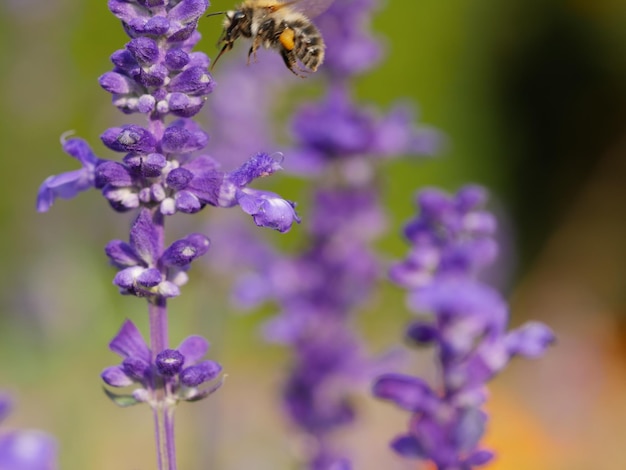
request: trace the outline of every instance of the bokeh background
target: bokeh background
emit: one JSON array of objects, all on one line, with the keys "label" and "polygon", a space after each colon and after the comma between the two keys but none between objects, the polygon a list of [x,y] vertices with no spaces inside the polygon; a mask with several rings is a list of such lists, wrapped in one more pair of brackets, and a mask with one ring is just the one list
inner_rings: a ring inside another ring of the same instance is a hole
[{"label": "bokeh background", "polygon": [[[449,0],[421,0],[412,2],[388,1],[374,18],[373,27],[385,40],[388,55],[378,68],[354,83],[356,95],[384,109],[402,100],[419,105],[421,121],[442,130],[449,142],[439,158],[422,161],[397,161],[386,166],[384,177],[390,227],[379,248],[390,258],[402,256],[406,249],[398,234],[403,222],[412,215],[412,195],[418,187],[437,185],[452,190],[469,181],[488,186],[507,241],[509,271],[498,282],[511,301],[513,326],[531,318],[547,322],[558,334],[558,343],[541,361],[515,362],[492,383],[491,419],[487,441],[500,455],[490,469],[579,470],[617,470],[626,468],[626,261],[626,3],[622,0]],[[116,215],[96,192],[56,204],[47,215],[34,212],[36,190],[46,176],[75,168],[59,147],[59,135],[70,129],[91,142],[99,155],[109,155],[97,138],[106,127],[130,122],[110,105],[110,96],[98,87],[96,78],[110,68],[108,56],[128,40],[102,0],[0,0],[0,224],[0,387],[13,393],[18,405],[4,426],[45,429],[58,437],[62,470],[155,469],[150,413],[146,408],[118,409],[104,398],[99,379],[101,369],[118,361],[106,345],[127,316],[146,330],[144,302],[118,296],[102,247],[112,238],[126,238],[130,215]],[[180,469],[293,469],[297,444],[280,414],[276,391],[289,359],[286,350],[261,342],[257,326],[273,309],[244,316],[229,307],[227,293],[232,279],[200,265],[193,267],[191,281],[171,304],[171,337],[174,344],[192,332],[206,336],[213,344],[211,358],[223,363],[229,375],[226,385],[214,398],[196,405],[181,405],[178,417]],[[393,456],[386,443],[405,426],[405,414],[365,396],[358,398],[363,420],[341,436],[355,457],[356,469],[417,469]],[[374,351],[396,344],[409,317],[400,290],[385,286],[362,315],[361,326]],[[306,201],[307,184],[296,178],[278,174],[268,185],[291,199]],[[281,107],[284,113],[321,93],[315,78],[297,84]],[[201,23],[202,48],[214,57],[220,20],[207,19]],[[181,223],[209,232],[215,211],[208,210]],[[302,231],[297,227],[287,235],[265,234],[272,242],[293,247]],[[245,48],[239,48],[229,59],[245,61]],[[225,9],[234,2],[216,0],[213,8]],[[210,126],[209,114],[200,116]]]}]

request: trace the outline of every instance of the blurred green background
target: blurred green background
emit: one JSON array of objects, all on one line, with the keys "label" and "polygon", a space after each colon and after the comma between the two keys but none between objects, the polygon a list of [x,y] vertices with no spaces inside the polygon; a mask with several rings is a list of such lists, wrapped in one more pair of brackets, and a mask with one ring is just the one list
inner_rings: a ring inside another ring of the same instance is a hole
[{"label": "blurred green background", "polygon": [[[421,121],[444,131],[450,143],[439,159],[397,162],[387,165],[385,198],[390,210],[390,230],[380,249],[398,258],[406,249],[397,232],[412,212],[412,194],[420,186],[437,185],[453,190],[470,181],[489,186],[505,232],[515,250],[513,275],[500,283],[512,300],[512,325],[532,318],[548,322],[556,331],[560,342],[540,362],[516,362],[493,382],[489,442],[500,456],[490,469],[615,470],[626,468],[622,440],[626,411],[626,19],[624,0],[494,0],[456,1],[421,0],[412,2],[388,1],[374,19],[374,29],[385,39],[388,55],[379,68],[355,82],[356,95],[385,109],[399,100],[419,103]],[[18,406],[5,425],[45,429],[59,437],[62,469],[155,469],[150,413],[146,408],[118,409],[106,400],[100,387],[99,371],[118,360],[106,347],[126,316],[146,331],[145,305],[137,299],[120,297],[111,283],[113,275],[102,249],[111,238],[126,239],[130,215],[116,215],[95,191],[56,204],[48,214],[36,214],[34,204],[37,187],[49,175],[76,168],[61,150],[58,137],[69,129],[88,140],[99,155],[112,157],[98,140],[105,128],[130,121],[110,106],[110,97],[97,85],[97,77],[110,69],[109,55],[128,41],[118,21],[108,12],[105,1],[51,0],[0,0],[0,141],[2,145],[0,197],[0,387],[15,393]],[[170,302],[172,344],[193,333],[205,335],[213,344],[211,358],[222,362],[229,376],[225,386],[211,401],[179,407],[178,440],[181,469],[292,469],[297,446],[283,421],[275,392],[289,358],[284,350],[262,344],[256,331],[262,315],[241,316],[229,309],[226,294],[231,281],[202,269],[199,263],[181,297]],[[356,457],[355,469],[419,468],[394,457],[386,442],[405,427],[405,414],[363,396],[359,402],[364,421],[341,437]],[[375,350],[394,344],[408,318],[400,291],[389,287],[377,295],[361,324]],[[305,186],[295,178],[277,175],[270,184],[288,198],[306,201]],[[202,49],[214,56],[220,21],[208,19],[201,23]],[[267,234],[276,243],[295,244],[303,231],[297,227],[287,235]],[[186,222],[202,229],[215,211],[207,210]],[[313,80],[303,96],[315,96],[318,90]],[[234,3],[214,1],[214,9],[225,9]]]}]

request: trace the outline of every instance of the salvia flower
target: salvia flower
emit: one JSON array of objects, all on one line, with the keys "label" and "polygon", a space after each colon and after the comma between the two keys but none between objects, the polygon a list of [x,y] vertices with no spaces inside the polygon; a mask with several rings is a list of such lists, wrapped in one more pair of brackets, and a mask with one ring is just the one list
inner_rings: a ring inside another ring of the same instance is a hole
[{"label": "salvia flower", "polygon": [[152,217],[149,210],[143,208],[134,222],[130,232],[130,244],[119,240],[114,240],[108,243],[105,250],[113,265],[120,269],[114,280],[114,284],[118,286],[121,293],[135,295],[141,297],[160,296],[166,298],[179,295],[179,287],[187,281],[186,271],[193,260],[207,252],[210,244],[208,238],[200,234],[192,234],[173,243],[161,254],[159,254],[159,233],[152,221]]},{"label": "salvia flower", "polygon": [[94,186],[96,165],[100,162],[92,151],[90,147],[84,140],[76,138],[67,139],[65,134],[61,140],[63,149],[66,153],[75,158],[81,163],[82,168],[80,169],[54,176],[48,177],[41,186],[37,198],[37,210],[40,212],[45,212],[49,210],[56,198],[70,199],[80,192],[90,189]]},{"label": "salvia flower", "polygon": [[314,20],[318,26],[328,46],[326,50],[325,61],[322,69],[336,80],[340,80],[365,73],[374,67],[383,57],[383,48],[380,43],[373,35],[370,29],[371,21],[374,12],[381,3],[377,0],[341,0],[333,2],[327,12]]},{"label": "salvia flower", "polygon": [[492,263],[497,255],[498,247],[493,237],[496,229],[496,221],[492,214],[482,209],[487,199],[487,193],[483,188],[476,186],[467,186],[459,190],[453,198],[438,189],[425,189],[420,192],[417,198],[419,213],[414,219],[408,222],[404,230],[405,236],[411,244],[411,250],[406,259],[394,265],[390,273],[392,280],[406,288],[411,289],[431,283],[435,277],[450,276],[463,277],[474,276],[484,267]]},{"label": "salvia flower", "polygon": [[153,355],[138,329],[131,321],[127,320],[109,345],[110,350],[124,358],[120,364],[106,368],[101,375],[104,382],[111,387],[120,388],[135,386],[131,394],[118,394],[106,390],[110,398],[120,406],[129,406],[145,401],[153,407],[157,407],[156,389],[163,388],[167,394],[166,400],[173,403],[180,401],[195,401],[205,398],[217,390],[222,385],[222,378],[218,379],[222,370],[221,365],[216,362],[202,359],[208,351],[209,343],[201,336],[190,336],[181,342],[177,348],[161,350],[153,361]]},{"label": "salvia flower", "polygon": [[156,1],[108,0],[109,8],[122,22],[128,35],[132,38],[123,49],[115,52],[111,57],[114,69],[100,77],[100,85],[113,96],[113,104],[125,113],[158,114],[162,115],[171,114],[182,117],[194,116],[203,106],[207,95],[213,91],[215,83],[208,71],[209,59],[204,53],[191,51],[201,37],[196,30],[198,20],[203,16],[209,4],[208,0]]},{"label": "salvia flower", "polygon": [[135,211],[128,242],[116,239],[107,244],[106,253],[112,265],[119,269],[113,280],[120,293],[147,299],[150,333],[149,347],[133,323],[127,321],[109,346],[124,359],[120,365],[108,368],[101,375],[110,387],[136,386],[130,395],[116,394],[106,389],[108,395],[119,405],[126,406],[141,402],[149,403],[154,414],[158,469],[175,470],[174,410],[177,402],[198,400],[218,389],[221,366],[213,361],[200,361],[209,344],[200,337],[189,337],[175,349],[168,347],[168,322],[167,299],[180,295],[180,287],[187,282],[187,271],[194,260],[209,250],[209,238],[194,232],[166,244],[165,220],[176,213],[195,214],[207,206],[226,208],[238,206],[251,217],[256,225],[284,232],[300,221],[293,203],[276,194],[251,188],[253,181],[281,170],[280,161],[264,152],[245,152],[243,164],[231,171],[222,170],[216,159],[205,153],[210,137],[191,119],[202,109],[216,84],[208,69],[211,60],[203,53],[193,50],[200,38],[196,25],[209,6],[208,0],[108,0],[108,8],[119,19],[130,40],[110,57],[114,68],[99,78],[100,87],[112,95],[112,104],[124,113],[145,115],[146,124],[120,124],[104,131],[99,138],[107,149],[121,155],[118,160],[97,157],[85,141],[75,138],[62,139],[64,151],[81,162],[82,168],[50,177],[41,185],[37,199],[37,211],[47,212],[57,198],[70,198],[90,188],[99,190],[112,208],[119,212]]},{"label": "salvia flower", "polygon": [[327,60],[321,68],[318,76],[325,74],[329,82],[328,93],[318,102],[305,104],[297,110],[291,121],[293,144],[284,152],[289,158],[288,170],[316,181],[317,188],[311,197],[307,242],[298,253],[289,256],[267,249],[251,250],[249,241],[241,251],[253,269],[239,281],[235,295],[239,304],[248,307],[264,301],[274,301],[280,312],[264,325],[264,335],[270,341],[290,346],[293,358],[283,389],[283,406],[293,426],[309,445],[302,452],[306,467],[312,470],[350,469],[349,459],[335,442],[336,431],[357,420],[353,399],[378,372],[380,360],[371,357],[355,330],[354,325],[357,312],[368,300],[380,275],[380,263],[370,245],[385,229],[385,218],[376,181],[377,167],[383,161],[405,155],[432,155],[439,145],[440,134],[414,123],[413,114],[405,105],[382,114],[372,107],[364,107],[352,98],[350,78],[369,69],[380,57],[381,50],[367,28],[375,2],[360,0],[334,2],[327,12],[316,19],[327,44]]},{"label": "salvia flower", "polygon": [[411,323],[405,335],[415,345],[430,345],[436,349],[440,372],[439,383],[432,385],[418,377],[394,373],[381,375],[374,384],[372,393],[379,398],[388,400],[412,414],[407,432],[394,439],[390,446],[400,455],[432,462],[438,470],[468,470],[488,463],[494,457],[492,452],[481,448],[480,443],[486,427],[487,415],[482,408],[487,398],[486,383],[516,356],[539,357],[554,340],[554,335],[547,326],[537,322],[530,322],[512,331],[507,331],[508,307],[499,292],[476,279],[479,271],[495,258],[497,248],[492,238],[495,231],[495,218],[481,207],[486,203],[486,193],[481,187],[467,186],[452,197],[433,189],[422,191],[418,197],[419,215],[406,225],[405,234],[411,245],[411,251],[407,259],[392,267],[392,279],[409,290],[409,305],[415,311],[429,316]]},{"label": "salvia flower", "polygon": [[[48,434],[37,430],[4,430],[0,431],[0,469],[5,470],[54,470],[58,469],[57,460],[57,444],[54,438]],[[0,424],[8,415],[11,408],[11,400],[7,394],[0,392]]]},{"label": "salvia flower", "polygon": [[[110,150],[124,154],[121,162],[97,158],[84,141],[74,138],[63,141],[64,150],[82,163],[83,169],[47,178],[40,189],[36,206],[40,212],[48,211],[56,198],[69,198],[91,187],[98,189],[115,210],[122,212],[142,207],[159,210],[163,215],[171,215],[177,212],[196,213],[208,205],[227,208],[240,205],[258,225],[286,232],[294,222],[299,222],[293,203],[275,195],[247,188],[254,179],[270,175],[281,169],[280,163],[265,153],[257,153],[239,168],[229,172],[221,170],[216,160],[205,154],[199,154],[207,145],[210,137],[190,118],[199,112],[216,84],[208,71],[209,59],[204,53],[191,51],[201,36],[196,30],[197,22],[208,6],[208,0],[157,1],[151,2],[120,0],[111,0],[108,7],[122,22],[131,39],[124,49],[116,52],[110,57],[115,68],[100,78],[100,85],[113,95],[113,103],[124,112],[146,114],[149,126],[130,124],[108,129],[101,135],[101,140]],[[164,120],[168,115],[180,118],[166,125]]]}]

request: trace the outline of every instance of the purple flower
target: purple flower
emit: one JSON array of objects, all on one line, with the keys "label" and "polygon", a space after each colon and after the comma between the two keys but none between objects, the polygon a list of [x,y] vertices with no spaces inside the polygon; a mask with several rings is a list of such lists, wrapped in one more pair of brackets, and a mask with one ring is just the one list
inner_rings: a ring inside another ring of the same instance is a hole
[{"label": "purple flower", "polygon": [[291,368],[283,388],[283,401],[285,410],[291,421],[305,434],[319,443],[313,452],[305,457],[309,469],[349,468],[347,460],[335,446],[331,437],[336,430],[353,422],[357,413],[350,398],[355,390],[373,377],[376,361],[370,358],[361,341],[353,331],[352,320],[359,306],[366,302],[378,277],[379,269],[378,261],[367,245],[380,231],[380,224],[384,219],[374,193],[369,189],[328,188],[317,192],[312,210],[309,240],[299,254],[286,256],[267,249],[251,251],[255,243],[248,240],[244,246],[254,270],[241,280],[237,290],[239,303],[249,305],[271,299],[278,304],[281,313],[268,321],[263,328],[267,340],[291,346],[293,353]]},{"label": "purple flower", "polygon": [[190,117],[198,113],[205,102],[205,97],[213,91],[215,83],[208,71],[209,59],[204,53],[191,51],[199,39],[199,35],[195,29],[198,21],[203,15],[208,5],[208,0],[184,0],[166,10],[160,6],[123,0],[109,0],[109,8],[123,23],[127,32],[132,38],[123,50],[116,51],[110,58],[116,68],[100,77],[100,85],[113,96],[113,104],[125,113],[138,113],[156,115],[173,114],[180,117]]},{"label": "purple flower", "polygon": [[[384,232],[386,220],[381,206],[376,177],[380,161],[407,154],[432,155],[439,143],[439,134],[414,124],[412,114],[402,105],[385,114],[360,105],[351,98],[349,78],[369,68],[380,56],[380,50],[366,29],[373,2],[348,0],[336,3],[316,20],[328,45],[328,61],[321,69],[330,74],[330,89],[322,101],[302,106],[292,119],[293,143],[285,152],[285,168],[317,181],[317,188],[311,196],[309,225],[305,228],[308,238],[298,253],[288,256],[248,239],[236,245],[239,264],[248,264],[251,268],[239,281],[234,294],[238,303],[247,307],[270,300],[278,306],[279,313],[265,324],[263,332],[267,340],[291,346],[293,358],[283,389],[283,403],[287,415],[296,428],[315,444],[304,458],[307,468],[317,470],[350,469],[349,461],[333,441],[335,431],[355,421],[356,413],[351,395],[373,377],[380,361],[371,357],[354,331],[353,321],[360,307],[367,302],[380,275],[380,263],[369,245]],[[253,216],[256,223],[268,224],[270,214],[277,222],[274,228],[280,229],[284,219],[290,224],[295,214],[289,201],[279,201],[271,194],[245,188],[238,204]],[[239,104],[258,83],[248,85],[240,78],[241,95],[221,104],[223,114],[248,124],[250,116],[265,112],[260,126],[256,122],[252,132],[270,122],[264,94]],[[237,139],[231,138],[233,149],[248,142],[244,135]],[[261,100],[261,105],[252,111],[249,107]]]},{"label": "purple flower", "polygon": [[[47,211],[56,197],[71,198],[81,191],[94,187],[100,190],[113,209],[121,212],[142,208],[158,208],[163,215],[171,215],[177,212],[196,213],[208,205],[222,207],[245,206],[244,211],[251,215],[257,225],[285,232],[299,219],[294,210],[294,204],[273,194],[258,192],[246,187],[255,179],[272,174],[280,169],[279,163],[265,153],[257,153],[239,168],[229,172],[222,171],[214,159],[206,155],[196,155],[208,145],[209,137],[190,117],[199,112],[215,84],[207,69],[210,61],[206,55],[192,50],[200,37],[195,27],[208,6],[208,0],[187,0],[172,2],[150,2],[123,0],[109,0],[109,8],[122,22],[131,39],[122,50],[117,51],[110,57],[115,69],[99,78],[101,86],[113,95],[113,103],[125,113],[142,113],[148,117],[148,127],[132,124],[109,128],[101,136],[101,140],[110,150],[124,154],[122,161],[97,159],[84,141],[76,139],[64,141],[64,150],[82,162],[83,169],[48,178],[40,188],[37,205],[39,211]],[[169,114],[181,118],[165,126],[165,119]]]},{"label": "purple flower", "polygon": [[316,175],[326,170],[328,166],[340,164],[345,167],[342,176],[355,184],[363,184],[362,180],[369,181],[373,176],[361,162],[367,157],[386,159],[408,154],[433,155],[441,145],[441,137],[439,133],[425,127],[419,127],[414,124],[410,110],[404,106],[393,109],[387,115],[380,116],[378,112],[358,105],[352,101],[348,87],[343,83],[333,84],[323,102],[302,106],[292,120],[293,135],[300,146],[288,152],[299,172]]},{"label": "purple flower", "polygon": [[[57,444],[54,438],[48,434],[41,431],[33,430],[12,430],[8,431],[0,431],[0,469],[5,470],[54,470],[58,468],[57,461]],[[8,414],[11,407],[11,402],[7,395],[0,393],[0,424]]]},{"label": "purple flower", "polygon": [[468,186],[458,191],[455,196],[451,197],[436,189],[426,189],[421,191],[416,199],[420,213],[405,226],[404,235],[411,244],[411,250],[406,259],[394,265],[390,273],[392,280],[406,288],[411,289],[428,284],[436,277],[449,276],[473,276],[481,269],[493,262],[499,249],[493,238],[496,228],[495,217],[480,207],[485,203],[487,195],[484,189],[474,186]]},{"label": "purple flower", "polygon": [[492,238],[495,231],[495,219],[482,208],[487,199],[483,188],[468,185],[451,198],[438,190],[423,190],[418,197],[419,215],[406,226],[405,235],[412,245],[408,258],[391,269],[391,278],[409,290],[409,306],[418,313],[430,315],[430,320],[421,319],[409,325],[406,334],[415,344],[427,344],[435,347],[441,375],[438,386],[433,387],[420,378],[394,373],[383,374],[374,382],[373,393],[376,397],[390,401],[413,414],[408,433],[398,436],[390,445],[396,452],[406,458],[416,458],[433,462],[438,470],[469,469],[487,464],[494,457],[491,452],[479,448],[488,418],[482,407],[486,399],[486,383],[507,365],[513,356],[539,357],[554,340],[554,335],[547,326],[533,321],[507,333],[508,309],[506,303],[497,291],[476,279],[478,272],[495,258],[497,247]]},{"label": "purple flower", "polygon": [[130,244],[119,240],[114,240],[108,243],[105,251],[114,266],[120,269],[114,280],[114,284],[118,286],[121,293],[135,295],[141,297],[150,297],[159,296],[165,298],[179,295],[179,287],[187,282],[185,271],[189,268],[192,261],[207,252],[210,242],[203,234],[192,234],[182,239],[176,241],[161,254],[159,248],[161,242],[158,226],[149,210],[142,208],[133,224],[130,234]]},{"label": "purple flower", "polygon": [[101,375],[104,382],[111,387],[120,388],[139,385],[130,395],[121,395],[106,391],[110,398],[120,406],[128,406],[141,402],[147,402],[154,406],[157,399],[155,394],[158,389],[165,388],[169,400],[196,401],[206,397],[216,391],[222,384],[223,378],[205,388],[197,388],[201,385],[215,380],[223,368],[216,362],[202,359],[208,351],[209,343],[201,336],[189,336],[175,349],[166,349],[156,355],[156,359],[152,362],[152,354],[138,329],[131,321],[127,320],[108,346],[111,350],[123,358],[122,364],[105,368]]},{"label": "purple flower", "polygon": [[325,61],[322,69],[336,79],[362,74],[375,66],[382,57],[383,50],[379,42],[373,36],[369,28],[373,12],[378,2],[374,0],[343,0],[334,2],[326,12],[314,20],[318,25],[327,45]]},{"label": "purple flower", "polygon": [[201,38],[196,27],[209,5],[208,0],[108,0],[108,8],[120,21],[130,40],[110,56],[114,68],[99,78],[100,87],[112,95],[112,103],[125,114],[140,113],[146,117],[146,124],[121,124],[105,130],[99,137],[108,150],[121,154],[119,160],[97,158],[86,143],[78,139],[62,140],[64,150],[83,164],[81,169],[48,178],[39,189],[36,209],[47,212],[57,197],[70,198],[91,187],[99,190],[112,208],[119,212],[137,210],[127,242],[115,239],[106,245],[106,254],[118,271],[113,281],[121,293],[147,298],[152,352],[134,325],[127,321],[109,346],[124,359],[121,364],[106,369],[101,376],[110,387],[138,386],[129,396],[104,390],[117,405],[128,406],[142,401],[150,404],[155,416],[155,431],[159,469],[166,460],[172,468],[176,466],[173,416],[177,401],[197,401],[214,392],[221,384],[221,366],[215,362],[201,359],[208,349],[208,343],[200,337],[189,337],[174,350],[168,346],[167,299],[180,295],[180,287],[187,282],[187,271],[193,261],[209,251],[209,239],[201,233],[192,233],[166,245],[165,220],[177,212],[195,214],[208,205],[223,208],[238,206],[253,218],[254,224],[284,232],[300,221],[293,203],[276,194],[251,188],[253,181],[281,170],[279,161],[256,149],[243,155],[250,158],[233,171],[223,171],[212,157],[202,153],[209,144],[209,136],[191,118],[201,110],[215,87],[215,82],[208,70],[210,59],[203,53],[192,50]]},{"label": "purple flower", "polygon": [[84,140],[77,138],[66,139],[64,135],[61,141],[64,151],[71,156],[79,161],[82,165],[81,169],[49,177],[41,184],[37,197],[37,208],[38,212],[47,212],[50,208],[56,198],[70,199],[80,192],[89,189],[94,186],[95,174],[95,169],[99,160],[93,153],[90,147]]}]

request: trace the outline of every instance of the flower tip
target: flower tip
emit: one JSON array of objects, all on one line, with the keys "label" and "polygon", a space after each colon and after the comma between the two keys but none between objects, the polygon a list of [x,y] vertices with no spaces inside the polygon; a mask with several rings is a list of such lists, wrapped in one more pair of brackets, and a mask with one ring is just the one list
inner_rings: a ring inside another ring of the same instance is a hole
[{"label": "flower tip", "polygon": [[70,137],[74,136],[76,133],[76,131],[74,130],[68,130],[61,134],[60,138],[60,142],[62,146],[65,146],[66,142],[68,141]]},{"label": "flower tip", "polygon": [[[271,154],[270,157],[278,163],[278,165],[282,165],[282,164],[285,160],[285,156],[282,152],[278,151]],[[282,167],[277,168],[280,169],[282,169]]]}]

